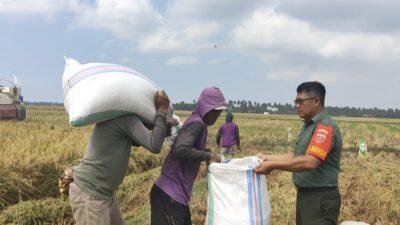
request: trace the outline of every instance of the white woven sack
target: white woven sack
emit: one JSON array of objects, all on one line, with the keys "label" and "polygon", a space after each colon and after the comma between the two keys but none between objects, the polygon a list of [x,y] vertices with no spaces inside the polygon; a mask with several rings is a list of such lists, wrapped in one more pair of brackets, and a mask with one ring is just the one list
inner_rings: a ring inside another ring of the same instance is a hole
[{"label": "white woven sack", "polygon": [[154,92],[161,89],[148,78],[136,71],[130,68],[114,64],[96,63],[81,64],[75,60],[70,58],[65,58],[66,64],[62,79],[64,99],[64,106],[69,116],[69,122],[75,126],[83,126],[111,119],[123,115],[133,113],[141,117],[144,122],[154,124],[156,111],[154,104]]},{"label": "white woven sack", "polygon": [[165,143],[170,146],[172,146],[176,139],[178,135],[179,130],[182,128],[183,124],[183,123],[177,115],[173,114],[172,117],[172,119],[176,120],[178,123],[178,125],[176,126],[171,127],[171,134],[169,136],[165,137],[164,142]]},{"label": "white woven sack", "polygon": [[368,224],[363,222],[353,221],[345,221],[340,224],[341,225],[370,225]]},{"label": "white woven sack", "polygon": [[270,225],[271,208],[266,183],[266,176],[253,173],[253,168],[259,164],[259,157],[246,157],[244,158],[233,159],[226,163],[213,163],[209,166],[208,181],[208,207],[205,225]]}]

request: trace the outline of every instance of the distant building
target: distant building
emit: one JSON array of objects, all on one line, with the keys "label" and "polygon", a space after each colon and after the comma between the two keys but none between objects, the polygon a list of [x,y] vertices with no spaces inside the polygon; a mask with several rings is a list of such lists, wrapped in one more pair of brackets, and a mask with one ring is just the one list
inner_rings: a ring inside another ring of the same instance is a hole
[{"label": "distant building", "polygon": [[278,108],[274,107],[267,106],[267,111],[274,112],[278,112]]}]

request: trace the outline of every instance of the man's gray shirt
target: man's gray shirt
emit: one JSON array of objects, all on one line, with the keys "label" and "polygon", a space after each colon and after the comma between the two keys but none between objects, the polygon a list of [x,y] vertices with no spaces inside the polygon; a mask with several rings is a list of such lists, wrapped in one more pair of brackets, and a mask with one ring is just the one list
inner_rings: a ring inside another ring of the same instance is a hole
[{"label": "man's gray shirt", "polygon": [[133,115],[128,115],[120,117],[107,121],[99,123],[95,125],[90,138],[83,158],[79,165],[74,168],[74,183],[84,192],[92,196],[99,198],[111,198],[115,190],[122,182],[126,173],[132,144],[133,146],[142,146],[154,153],[160,153],[166,132],[166,119],[165,114],[158,113],[156,117],[156,122],[152,131],[148,130],[137,116]]}]

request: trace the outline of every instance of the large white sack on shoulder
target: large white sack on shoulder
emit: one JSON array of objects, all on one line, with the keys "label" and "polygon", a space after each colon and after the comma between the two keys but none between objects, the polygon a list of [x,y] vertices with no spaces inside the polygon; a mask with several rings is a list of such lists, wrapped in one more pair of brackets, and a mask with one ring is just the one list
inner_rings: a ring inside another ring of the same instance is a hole
[{"label": "large white sack on shoulder", "polygon": [[233,159],[226,163],[213,163],[209,166],[208,181],[208,207],[205,225],[270,225],[271,208],[266,182],[266,176],[253,173],[253,168],[260,163],[258,157],[246,157],[244,158]]},{"label": "large white sack on shoulder", "polygon": [[153,124],[155,119],[156,110],[154,104],[154,93],[161,89],[149,79],[135,70],[120,65],[100,63],[94,63],[82,64],[70,58],[66,58],[66,65],[62,79],[64,98],[64,105],[69,116],[69,122],[75,126],[82,126],[108,120],[122,115],[134,113],[139,116],[146,122]]}]

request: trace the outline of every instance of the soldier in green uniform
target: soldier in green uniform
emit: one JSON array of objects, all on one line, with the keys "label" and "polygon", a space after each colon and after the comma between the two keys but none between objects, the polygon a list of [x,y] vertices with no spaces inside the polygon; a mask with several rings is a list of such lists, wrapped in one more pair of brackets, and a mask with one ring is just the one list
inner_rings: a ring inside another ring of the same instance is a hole
[{"label": "soldier in green uniform", "polygon": [[259,154],[263,161],[259,166],[255,168],[255,173],[267,174],[275,169],[293,172],[293,182],[297,189],[296,220],[296,225],[331,225],[338,223],[338,218],[341,202],[341,197],[338,188],[338,177],[342,145],[341,135],[338,127],[326,111],[324,107],[325,91],[325,87],[320,83],[315,81],[313,82],[304,82],[297,87],[297,95],[294,101],[299,117],[304,118],[304,125],[300,133],[293,152],[277,155],[271,155]]}]

